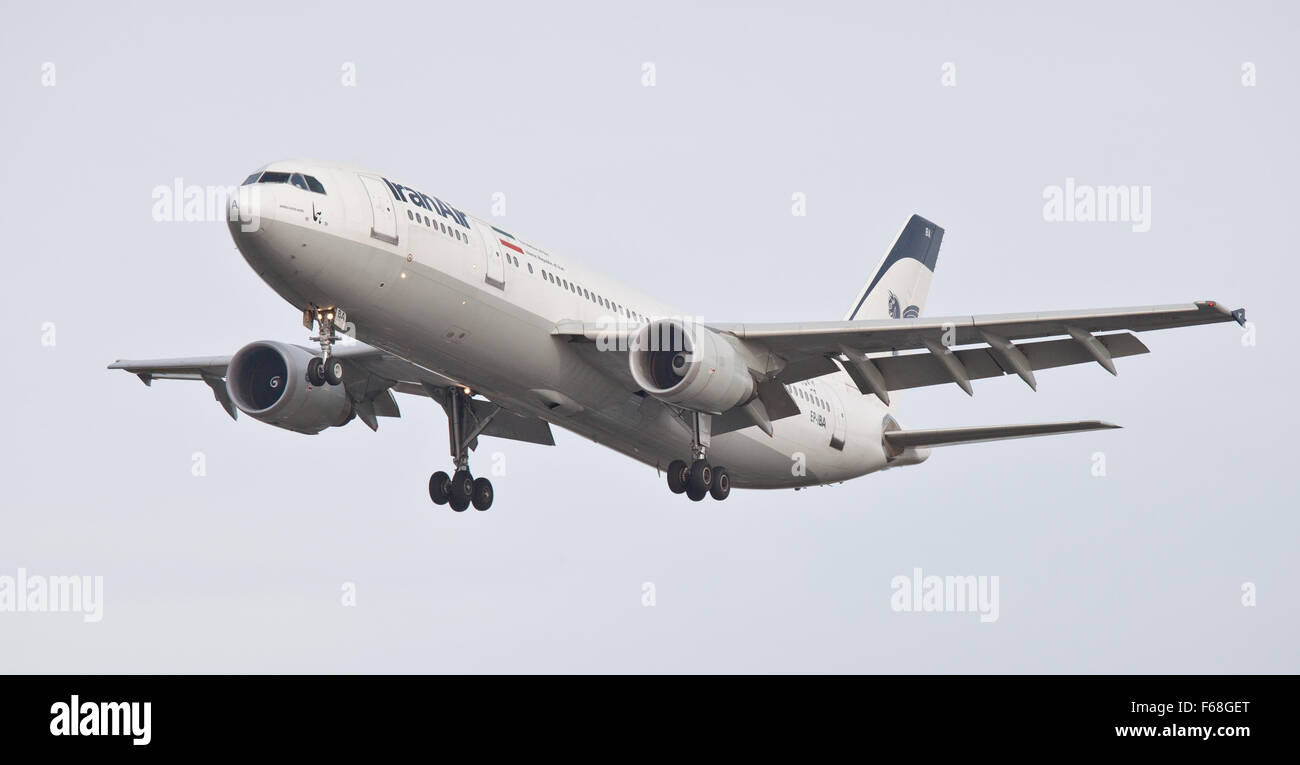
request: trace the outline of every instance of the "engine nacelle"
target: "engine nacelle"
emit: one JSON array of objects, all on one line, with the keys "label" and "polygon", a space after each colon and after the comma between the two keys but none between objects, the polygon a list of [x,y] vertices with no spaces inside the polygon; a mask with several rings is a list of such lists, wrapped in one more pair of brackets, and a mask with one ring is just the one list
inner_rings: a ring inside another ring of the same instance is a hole
[{"label": "engine nacelle", "polygon": [[226,384],[228,393],[239,410],[260,421],[282,428],[306,434],[315,434],[329,427],[343,425],[353,417],[352,403],[343,385],[311,386],[306,377],[307,364],[314,355],[305,349],[274,341],[256,341],[241,348],[232,358],[227,369]]},{"label": "engine nacelle", "polygon": [[691,410],[719,414],[752,399],[756,392],[756,383],[743,356],[721,335],[701,325],[686,323],[677,319],[658,319],[642,327],[632,339],[629,349],[629,360],[632,377],[643,390],[659,399]]}]

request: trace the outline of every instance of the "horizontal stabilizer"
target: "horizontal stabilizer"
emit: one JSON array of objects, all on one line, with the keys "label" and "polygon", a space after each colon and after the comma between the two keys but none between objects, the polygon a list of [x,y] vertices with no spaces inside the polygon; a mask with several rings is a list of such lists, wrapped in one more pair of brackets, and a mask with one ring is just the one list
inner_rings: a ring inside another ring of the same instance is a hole
[{"label": "horizontal stabilizer", "polygon": [[1121,426],[1101,421],[1066,422],[1012,425],[887,431],[883,436],[889,445],[900,450],[912,447],[932,447],[983,442],[1008,439],[1104,429],[1115,429]]}]

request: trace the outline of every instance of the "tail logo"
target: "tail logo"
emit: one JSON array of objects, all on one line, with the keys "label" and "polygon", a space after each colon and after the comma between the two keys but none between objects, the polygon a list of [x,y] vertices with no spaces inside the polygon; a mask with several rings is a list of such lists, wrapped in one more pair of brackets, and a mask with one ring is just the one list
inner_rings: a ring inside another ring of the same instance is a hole
[{"label": "tail logo", "polygon": [[894,319],[905,318],[919,318],[919,308],[915,305],[910,305],[904,310],[900,310],[901,304],[897,296],[891,291],[889,292],[888,307],[889,316]]}]

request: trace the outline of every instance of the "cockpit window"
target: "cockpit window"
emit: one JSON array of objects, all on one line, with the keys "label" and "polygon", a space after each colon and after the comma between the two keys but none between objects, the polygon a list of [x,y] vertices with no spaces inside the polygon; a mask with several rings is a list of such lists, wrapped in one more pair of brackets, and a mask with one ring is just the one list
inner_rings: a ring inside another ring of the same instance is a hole
[{"label": "cockpit window", "polygon": [[257,183],[288,183],[299,189],[306,190],[324,195],[326,192],[322,184],[315,177],[297,172],[259,171],[249,176],[241,185],[247,185]]}]

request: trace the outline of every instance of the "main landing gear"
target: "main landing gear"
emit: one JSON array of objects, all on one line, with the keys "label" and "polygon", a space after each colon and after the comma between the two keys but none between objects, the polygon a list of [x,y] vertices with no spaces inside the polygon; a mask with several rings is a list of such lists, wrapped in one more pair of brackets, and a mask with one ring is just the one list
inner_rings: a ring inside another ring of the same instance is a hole
[{"label": "main landing gear", "polygon": [[454,386],[443,389],[442,399],[449,418],[449,432],[450,450],[455,470],[450,476],[444,471],[435,472],[429,479],[429,495],[436,505],[449,505],[455,512],[463,512],[472,504],[476,510],[485,511],[491,507],[494,497],[493,486],[488,478],[473,478],[468,466],[468,450],[486,422],[480,423],[478,427],[471,427],[472,415],[469,392],[460,387]]},{"label": "main landing gear", "polygon": [[310,327],[313,317],[318,330],[317,335],[309,339],[320,343],[321,356],[312,358],[307,364],[307,380],[312,386],[320,387],[328,384],[332,386],[340,384],[343,378],[344,368],[341,361],[332,355],[332,349],[338,338],[337,329],[346,328],[346,313],[342,309],[324,308],[304,311],[304,323]]},{"label": "main landing gear", "polygon": [[728,497],[731,489],[728,471],[723,467],[713,467],[706,458],[707,449],[710,441],[711,415],[697,412],[692,412],[692,460],[689,464],[683,460],[673,460],[667,468],[667,480],[669,488],[675,495],[684,493],[693,501],[701,501],[707,494],[720,502]]}]

